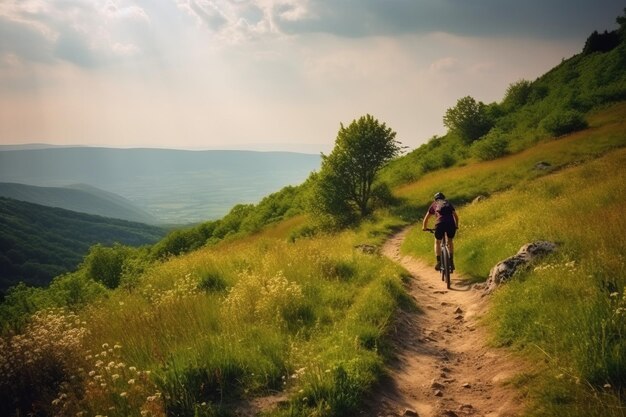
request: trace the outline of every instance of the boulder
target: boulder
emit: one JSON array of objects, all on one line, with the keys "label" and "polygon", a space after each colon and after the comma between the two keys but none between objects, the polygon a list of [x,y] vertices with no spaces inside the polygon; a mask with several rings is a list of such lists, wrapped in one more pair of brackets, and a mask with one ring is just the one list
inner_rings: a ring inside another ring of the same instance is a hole
[{"label": "boulder", "polygon": [[535,169],[541,170],[545,170],[549,169],[552,165],[549,163],[544,161],[540,161],[542,162],[538,162],[535,166]]},{"label": "boulder", "polygon": [[478,195],[473,199],[471,203],[472,205],[477,204],[485,200],[488,198],[483,195]]},{"label": "boulder", "polygon": [[497,263],[490,271],[486,284],[485,292],[490,293],[499,285],[509,280],[518,269],[525,267],[539,258],[555,251],[558,244],[547,241],[536,241],[528,244],[521,247],[517,254]]},{"label": "boulder", "polygon": [[366,254],[376,254],[378,251],[378,247],[368,244],[360,244],[355,246],[355,250],[356,249]]}]

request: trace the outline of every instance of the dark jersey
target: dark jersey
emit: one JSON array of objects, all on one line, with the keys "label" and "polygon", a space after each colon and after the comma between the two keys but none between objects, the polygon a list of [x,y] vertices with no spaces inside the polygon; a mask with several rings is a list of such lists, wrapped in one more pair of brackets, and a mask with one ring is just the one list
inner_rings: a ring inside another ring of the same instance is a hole
[{"label": "dark jersey", "polygon": [[455,224],[453,213],[455,212],[454,206],[446,200],[435,200],[428,209],[428,213],[436,216],[436,220],[435,224],[445,223],[450,224]]}]

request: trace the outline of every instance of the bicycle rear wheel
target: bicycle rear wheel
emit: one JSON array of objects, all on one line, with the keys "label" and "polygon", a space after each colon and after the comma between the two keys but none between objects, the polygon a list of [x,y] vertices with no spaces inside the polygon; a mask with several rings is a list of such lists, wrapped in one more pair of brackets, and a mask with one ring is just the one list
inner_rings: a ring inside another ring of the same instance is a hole
[{"label": "bicycle rear wheel", "polygon": [[447,287],[449,290],[451,285],[450,282],[450,271],[451,267],[449,254],[448,249],[445,245],[442,249],[441,260],[441,266],[442,280],[445,281]]}]

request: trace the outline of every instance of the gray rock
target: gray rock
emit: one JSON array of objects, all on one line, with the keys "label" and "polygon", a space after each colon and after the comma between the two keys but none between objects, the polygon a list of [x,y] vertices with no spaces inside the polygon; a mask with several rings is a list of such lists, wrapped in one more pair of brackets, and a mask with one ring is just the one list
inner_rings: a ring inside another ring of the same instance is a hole
[{"label": "gray rock", "polygon": [[535,165],[535,169],[541,170],[545,170],[549,169],[552,165],[549,163],[544,161],[540,161]]},{"label": "gray rock", "polygon": [[553,252],[557,249],[557,244],[549,241],[537,241],[527,244],[521,247],[517,254],[501,261],[492,268],[486,283],[485,293],[490,293],[499,285],[508,281],[516,271],[529,265],[539,258]]},{"label": "gray rock", "polygon": [[355,246],[355,249],[359,250],[364,253],[367,254],[375,254],[378,252],[378,248],[376,246],[367,244],[360,244]]},{"label": "gray rock", "polygon": [[403,416],[414,417],[419,417],[419,415],[415,410],[411,409],[405,409],[403,415]]},{"label": "gray rock", "polygon": [[487,199],[488,198],[482,195],[478,195],[473,199],[471,203],[472,205],[477,204]]}]

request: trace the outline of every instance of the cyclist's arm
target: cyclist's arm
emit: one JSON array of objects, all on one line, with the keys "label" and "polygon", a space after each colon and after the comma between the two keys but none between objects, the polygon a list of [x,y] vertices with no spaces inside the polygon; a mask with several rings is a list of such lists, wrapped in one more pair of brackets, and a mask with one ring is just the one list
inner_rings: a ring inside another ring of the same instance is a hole
[{"label": "cyclist's arm", "polygon": [[431,216],[431,213],[429,212],[427,212],[423,220],[422,230],[425,231],[426,231],[428,227],[428,221]]},{"label": "cyclist's arm", "polygon": [[453,211],[453,215],[457,229],[459,228],[459,219],[457,214],[456,211]]}]

